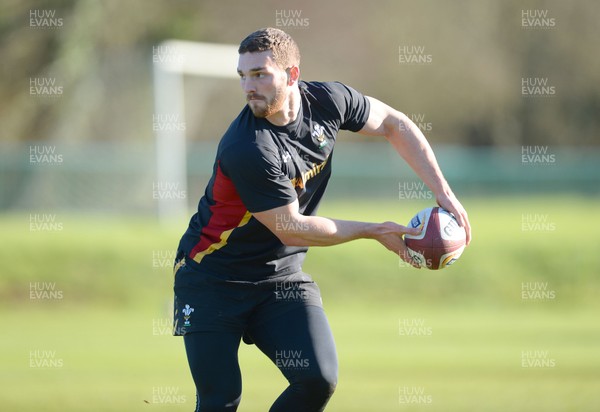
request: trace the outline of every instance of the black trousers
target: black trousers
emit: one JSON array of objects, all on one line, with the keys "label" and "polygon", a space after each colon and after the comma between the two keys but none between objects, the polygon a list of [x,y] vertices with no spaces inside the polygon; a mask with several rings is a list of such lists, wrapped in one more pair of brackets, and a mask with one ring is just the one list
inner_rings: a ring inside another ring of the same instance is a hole
[{"label": "black trousers", "polygon": [[197,399],[196,412],[217,412],[236,411],[241,399],[242,386],[240,369],[238,361],[238,350],[243,333],[245,338],[250,338],[256,345],[279,369],[288,380],[289,385],[270,408],[270,412],[302,412],[323,411],[335,388],[338,368],[336,350],[329,324],[322,307],[306,305],[284,312],[257,325],[250,325],[244,333],[238,330],[220,331],[196,331],[185,333],[184,340],[189,365],[197,390]]}]

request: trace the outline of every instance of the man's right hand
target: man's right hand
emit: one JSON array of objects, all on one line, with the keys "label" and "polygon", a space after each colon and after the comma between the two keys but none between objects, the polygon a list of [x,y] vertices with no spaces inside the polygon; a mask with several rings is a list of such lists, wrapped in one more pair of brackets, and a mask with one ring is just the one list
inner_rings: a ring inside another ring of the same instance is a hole
[{"label": "man's right hand", "polygon": [[420,268],[412,259],[409,254],[403,238],[404,234],[417,235],[421,232],[422,228],[410,228],[390,221],[378,225],[374,239],[381,243],[387,249],[397,254],[404,261],[416,268]]}]

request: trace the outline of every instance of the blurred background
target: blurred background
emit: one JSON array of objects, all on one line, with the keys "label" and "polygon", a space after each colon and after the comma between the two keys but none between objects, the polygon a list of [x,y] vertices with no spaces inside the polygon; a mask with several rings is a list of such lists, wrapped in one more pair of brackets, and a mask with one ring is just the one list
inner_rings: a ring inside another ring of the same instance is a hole
[{"label": "blurred background", "polygon": [[[600,113],[600,55],[596,53],[598,9],[593,1],[555,2],[394,2],[379,1],[369,5],[353,2],[261,2],[250,7],[227,1],[179,1],[125,2],[99,1],[3,2],[1,22],[3,54],[0,117],[2,124],[2,172],[0,208],[11,210],[45,206],[120,211],[151,212],[157,207],[151,195],[155,172],[153,65],[160,42],[169,39],[236,44],[248,33],[262,26],[277,26],[290,31],[302,48],[302,77],[307,80],[340,80],[393,106],[414,118],[440,153],[440,159],[456,188],[494,193],[498,190],[573,190],[598,193],[598,174],[592,172],[598,156]],[[188,142],[189,172],[197,189],[190,188],[189,205],[194,207],[210,169],[205,162],[212,160],[215,144],[245,102],[236,81],[195,76],[185,76],[185,118],[180,121]],[[384,178],[397,161],[394,156],[361,169],[346,166],[342,155],[336,157],[339,177],[369,174]],[[522,169],[522,149],[544,150],[556,156],[556,167]],[[30,162],[29,149],[53,150],[65,160],[59,167],[44,167],[42,162]],[[365,186],[385,195],[396,176],[383,184]],[[370,150],[377,159],[388,146]],[[365,139],[348,137],[353,144]]]},{"label": "blurred background", "polygon": [[[449,181],[471,216],[475,240],[456,265],[439,273],[412,270],[368,240],[310,251],[305,268],[320,285],[338,343],[341,367],[339,387],[328,411],[598,410],[600,389],[599,258],[600,154],[600,3],[589,0],[423,1],[297,1],[129,0],[7,0],[0,5],[0,240],[0,311],[5,333],[0,343],[3,384],[0,397],[7,410],[192,410],[195,396],[179,338],[170,337],[171,266],[176,245],[208,181],[218,140],[245,103],[232,66],[230,78],[189,74],[182,76],[183,102],[170,118],[158,112],[156,76],[164,59],[194,59],[218,67],[212,56],[188,56],[163,42],[170,40],[236,45],[249,33],[266,25],[281,28],[296,38],[302,52],[301,75],[304,80],[339,80],[408,114],[427,136]],[[384,140],[342,132],[336,148],[334,174],[321,214],[354,220],[407,222],[420,208],[433,205],[433,196]],[[265,411],[285,385],[282,376],[254,347],[240,348],[245,384],[241,411]],[[167,153],[170,131],[185,139],[182,179],[165,181],[159,174],[157,140],[166,129]],[[164,218],[159,208],[172,202],[184,207]]]}]

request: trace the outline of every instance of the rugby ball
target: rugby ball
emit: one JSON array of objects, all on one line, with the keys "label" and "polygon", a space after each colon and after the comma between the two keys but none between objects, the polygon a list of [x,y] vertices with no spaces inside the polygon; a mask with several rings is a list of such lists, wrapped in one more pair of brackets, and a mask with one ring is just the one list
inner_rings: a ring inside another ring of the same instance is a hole
[{"label": "rugby ball", "polygon": [[435,270],[442,269],[454,263],[461,255],[464,249],[466,242],[466,233],[463,227],[459,226],[458,222],[451,213],[440,207],[429,207],[418,212],[411,220],[408,226],[414,228],[421,228],[420,235],[405,235],[404,240],[410,256],[412,260],[417,266]]}]

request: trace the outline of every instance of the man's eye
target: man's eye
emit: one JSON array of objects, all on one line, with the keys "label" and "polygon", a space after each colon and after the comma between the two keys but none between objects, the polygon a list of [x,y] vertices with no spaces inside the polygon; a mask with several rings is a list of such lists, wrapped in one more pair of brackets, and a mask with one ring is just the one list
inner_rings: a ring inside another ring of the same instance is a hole
[{"label": "man's eye", "polygon": [[[266,77],[266,74],[264,73],[254,73],[249,75],[252,76],[250,77],[261,79]],[[246,75],[240,74],[239,75],[239,76],[241,80],[245,80],[247,77]]]}]

